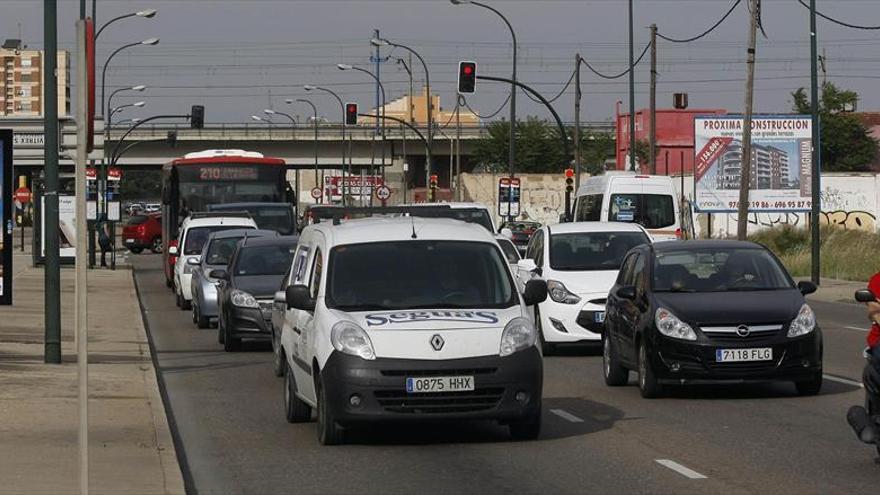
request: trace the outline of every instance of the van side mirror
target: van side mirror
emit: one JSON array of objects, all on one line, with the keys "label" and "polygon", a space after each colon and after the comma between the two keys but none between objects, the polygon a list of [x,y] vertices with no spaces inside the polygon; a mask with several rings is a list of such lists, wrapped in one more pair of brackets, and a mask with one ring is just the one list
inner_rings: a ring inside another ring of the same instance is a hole
[{"label": "van side mirror", "polygon": [[803,295],[811,294],[817,291],[817,286],[813,282],[809,281],[801,281],[796,284],[798,289]]},{"label": "van side mirror", "polygon": [[622,299],[634,301],[636,298],[636,291],[635,286],[621,286],[616,292],[617,297]]},{"label": "van side mirror", "polygon": [[209,273],[209,277],[220,280],[227,280],[229,279],[228,272],[224,269],[214,269]]},{"label": "van side mirror", "polygon": [[876,301],[876,297],[871,290],[866,289],[862,289],[855,292],[855,300],[859,302],[864,303],[872,302]]},{"label": "van side mirror", "polygon": [[316,305],[315,300],[312,298],[308,287],[300,284],[301,285],[293,285],[288,287],[285,292],[285,297],[288,309],[297,309],[307,311],[313,311]]},{"label": "van side mirror", "polygon": [[523,299],[526,306],[532,306],[543,302],[547,299],[548,291],[546,281],[539,279],[528,280],[525,286],[523,294]]}]

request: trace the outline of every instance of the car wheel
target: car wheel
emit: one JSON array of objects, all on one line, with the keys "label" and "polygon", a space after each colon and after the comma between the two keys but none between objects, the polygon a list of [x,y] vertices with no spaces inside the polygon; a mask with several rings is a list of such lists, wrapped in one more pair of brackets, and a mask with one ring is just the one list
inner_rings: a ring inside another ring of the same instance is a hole
[{"label": "car wheel", "polygon": [[285,373],[290,371],[287,367],[285,359],[283,358],[282,349],[276,339],[276,335],[273,328],[272,333],[273,361],[273,372],[276,377],[280,377],[285,375]]},{"label": "car wheel", "polygon": [[629,370],[624,367],[619,363],[617,354],[611,342],[610,337],[606,334],[602,340],[603,344],[603,371],[605,382],[607,386],[622,386],[628,384],[629,374]]},{"label": "car wheel", "polygon": [[163,249],[162,238],[157,236],[152,240],[151,244],[150,249],[153,253],[158,254],[162,253]]},{"label": "car wheel", "polygon": [[332,414],[328,409],[324,395],[323,379],[319,376],[316,380],[317,410],[317,432],[319,442],[323,445],[337,445],[342,443],[344,435],[342,428],[336,422]]},{"label": "car wheel", "polygon": [[198,305],[197,305],[194,300],[191,305],[192,321],[193,324],[197,324],[198,320]]},{"label": "car wheel", "polygon": [[300,423],[309,421],[311,418],[311,407],[296,396],[297,389],[295,379],[291,370],[287,369],[286,359],[283,363],[285,369],[284,374],[285,378],[284,383],[284,406],[286,419],[290,423]]},{"label": "car wheel", "polygon": [[192,305],[191,301],[187,301],[181,294],[180,299],[181,297],[181,310],[190,310]]},{"label": "car wheel", "polygon": [[223,340],[224,350],[227,352],[235,352],[240,350],[241,344],[241,339],[230,336],[229,333],[228,325],[224,325],[222,330],[223,336]]},{"label": "car wheel", "polygon": [[138,247],[130,247],[129,250],[131,252],[134,254],[138,254],[142,253],[143,249],[144,248]]},{"label": "car wheel", "polygon": [[165,283],[166,287],[171,288],[173,285],[171,279],[167,279],[167,277]]},{"label": "car wheel", "polygon": [[646,343],[642,342],[639,346],[638,360],[639,378],[639,387],[642,398],[656,398],[660,396],[662,392],[662,386],[658,383],[647,357]]},{"label": "car wheel", "polygon": [[202,315],[198,305],[197,304],[193,304],[195,319],[196,326],[200,329],[205,329],[210,327],[210,318],[206,317]]},{"label": "car wheel", "polygon": [[182,309],[182,297],[175,289],[175,305],[180,309]]},{"label": "car wheel", "polygon": [[222,312],[218,318],[218,344],[225,344],[225,327],[222,315]]},{"label": "car wheel", "polygon": [[795,382],[795,386],[798,394],[801,396],[810,396],[817,395],[821,390],[823,379],[822,372],[818,371],[811,379]]},{"label": "car wheel", "polygon": [[509,424],[508,426],[511,437],[516,440],[532,440],[537,439],[540,433],[542,416],[539,402],[539,410],[526,420]]},{"label": "car wheel", "polygon": [[535,317],[536,327],[538,334],[543,355],[546,356],[552,355],[556,349],[555,345],[546,341],[544,337],[540,314],[540,313],[536,306],[535,313]]}]

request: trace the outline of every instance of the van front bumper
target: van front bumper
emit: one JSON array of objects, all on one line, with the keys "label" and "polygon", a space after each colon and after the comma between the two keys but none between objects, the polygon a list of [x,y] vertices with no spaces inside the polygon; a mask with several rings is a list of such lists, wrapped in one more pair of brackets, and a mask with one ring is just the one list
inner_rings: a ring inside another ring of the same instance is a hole
[{"label": "van front bumper", "polygon": [[[451,419],[483,419],[513,422],[532,417],[540,410],[543,382],[542,358],[536,346],[506,357],[492,356],[437,361],[379,358],[371,361],[334,351],[321,371],[323,380],[326,405],[337,421],[343,425],[381,421],[432,420]],[[406,389],[406,378],[442,377],[440,376],[473,376],[474,392],[408,393]]]}]

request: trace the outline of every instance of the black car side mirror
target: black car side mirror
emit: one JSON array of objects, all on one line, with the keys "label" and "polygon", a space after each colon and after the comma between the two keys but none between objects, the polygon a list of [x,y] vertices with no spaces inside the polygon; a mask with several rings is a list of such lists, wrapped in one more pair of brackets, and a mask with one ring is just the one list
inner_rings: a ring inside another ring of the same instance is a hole
[{"label": "black car side mirror", "polygon": [[209,273],[209,277],[220,280],[228,280],[228,274],[226,270],[224,269],[214,269]]},{"label": "black car side mirror", "polygon": [[530,306],[543,302],[547,299],[548,293],[547,285],[546,281],[539,279],[533,279],[526,282],[523,294],[523,298],[525,305]]},{"label": "black car side mirror", "polygon": [[636,290],[635,286],[623,286],[618,288],[616,292],[617,297],[628,300],[634,301],[636,298]]},{"label": "black car side mirror", "polygon": [[312,298],[308,287],[302,284],[289,286],[286,290],[286,301],[288,309],[297,309],[307,311],[314,311],[316,303],[314,299]]},{"label": "black car side mirror", "polygon": [[811,294],[817,291],[818,287],[813,282],[809,281],[801,281],[796,284],[798,289],[803,295]]},{"label": "black car side mirror", "polygon": [[859,302],[864,303],[872,302],[876,301],[876,297],[871,290],[866,289],[862,289],[855,292],[855,300]]}]

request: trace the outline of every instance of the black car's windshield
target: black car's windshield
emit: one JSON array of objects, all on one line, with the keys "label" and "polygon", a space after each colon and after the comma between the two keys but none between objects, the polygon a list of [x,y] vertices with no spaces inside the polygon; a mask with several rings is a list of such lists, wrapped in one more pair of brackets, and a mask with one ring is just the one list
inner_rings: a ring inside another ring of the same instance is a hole
[{"label": "black car's windshield", "polygon": [[653,289],[659,292],[711,292],[734,291],[793,289],[793,284],[782,266],[766,250],[751,248],[706,248],[658,252],[655,257],[653,275]]},{"label": "black car's windshield", "polygon": [[239,226],[207,226],[205,227],[193,227],[188,229],[185,235],[185,240],[183,254],[188,255],[197,255],[201,253],[208,238],[211,233],[226,230],[235,229],[250,228]]},{"label": "black car's windshield", "polygon": [[498,246],[489,243],[458,241],[429,241],[412,240],[337,246],[332,250],[327,291],[327,306],[347,311],[389,309],[461,308],[468,309],[509,307],[517,303],[512,281]]},{"label": "black car's windshield", "polygon": [[289,244],[243,246],[239,254],[234,269],[235,276],[283,275],[290,266],[292,258],[292,250],[293,246]]},{"label": "black car's windshield", "polygon": [[284,236],[295,234],[295,223],[292,208],[286,204],[279,204],[277,205],[245,205],[239,206],[233,205],[229,207],[225,206],[221,207],[217,206],[212,206],[211,211],[247,211],[255,221],[259,229],[273,230]]},{"label": "black car's windshield", "polygon": [[555,234],[551,233],[549,246],[550,250],[549,261],[551,268],[555,270],[587,271],[592,270],[619,270],[625,254],[633,247],[650,242],[647,236],[641,232],[586,232],[584,233],[571,233]]},{"label": "black car's windshield", "polygon": [[216,238],[211,241],[207,248],[207,252],[204,261],[206,265],[227,265],[235,249],[236,243],[244,237],[230,237]]}]

